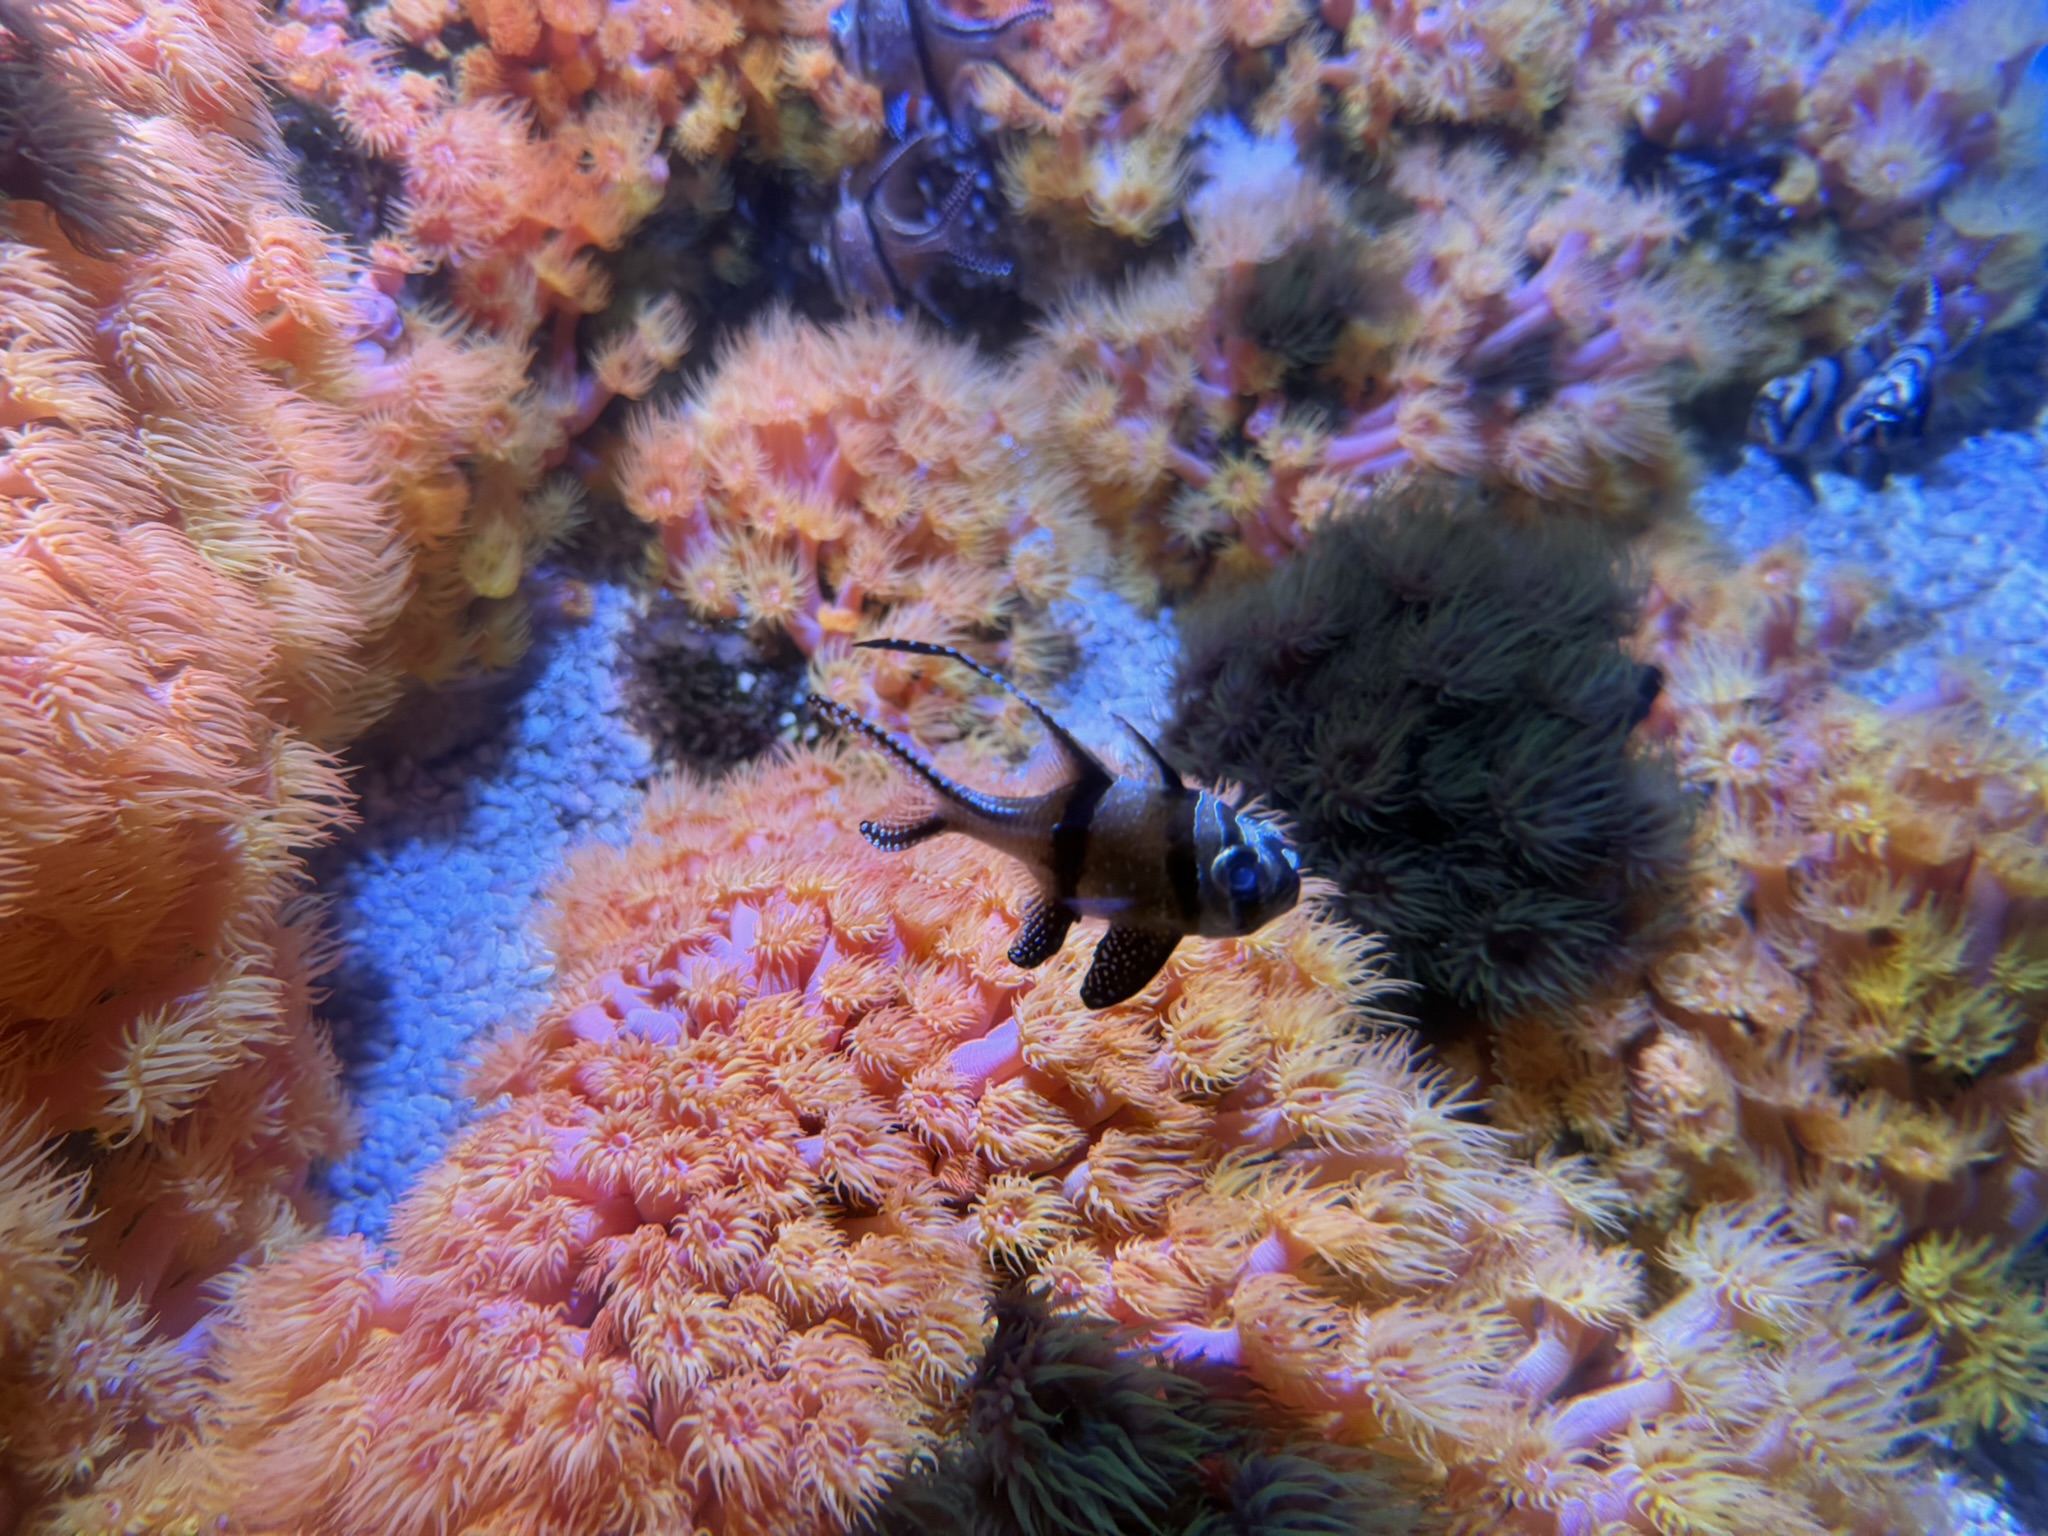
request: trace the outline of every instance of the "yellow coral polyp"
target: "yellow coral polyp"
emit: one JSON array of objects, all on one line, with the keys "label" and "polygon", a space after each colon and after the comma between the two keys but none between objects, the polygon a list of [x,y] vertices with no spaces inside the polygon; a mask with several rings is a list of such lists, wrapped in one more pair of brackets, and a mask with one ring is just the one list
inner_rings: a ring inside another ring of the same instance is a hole
[{"label": "yellow coral polyp", "polygon": [[974,1219],[985,1256],[999,1269],[1030,1270],[1060,1241],[1070,1236],[1081,1225],[1077,1214],[1053,1180],[1001,1172],[990,1179],[976,1204]]},{"label": "yellow coral polyp", "polygon": [[1124,238],[1140,242],[1152,239],[1175,210],[1188,171],[1180,143],[1164,134],[1141,136],[1126,145],[1098,149],[1092,158],[1090,182],[1086,195],[1087,206],[1095,221]]},{"label": "yellow coral polyp", "polygon": [[1765,257],[1760,274],[1760,297],[1773,314],[1789,316],[1803,315],[1828,301],[1844,277],[1843,258],[1836,239],[1829,230],[1796,235]]}]

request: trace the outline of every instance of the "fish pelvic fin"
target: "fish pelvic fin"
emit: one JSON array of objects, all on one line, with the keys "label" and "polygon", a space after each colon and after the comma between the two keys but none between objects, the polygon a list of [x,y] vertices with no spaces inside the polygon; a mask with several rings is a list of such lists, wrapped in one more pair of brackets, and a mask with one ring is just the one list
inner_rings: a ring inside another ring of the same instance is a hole
[{"label": "fish pelvic fin", "polygon": [[1028,912],[1008,953],[1011,963],[1023,969],[1034,969],[1043,964],[1061,949],[1075,920],[1070,909],[1050,895],[1040,895]]},{"label": "fish pelvic fin", "polygon": [[860,831],[870,844],[883,852],[901,852],[952,829],[946,816],[936,813],[919,819],[888,821],[863,820],[859,825]]},{"label": "fish pelvic fin", "polygon": [[1100,1010],[1122,1003],[1140,992],[1159,974],[1182,936],[1178,933],[1112,924],[1099,942],[1080,990],[1080,1000],[1089,1010]]},{"label": "fish pelvic fin", "polygon": [[951,660],[963,665],[999,687],[1023,704],[1043,726],[1074,777],[1079,780],[1107,784],[1115,779],[1115,774],[1083,744],[1046,708],[999,673],[954,648],[923,641],[883,637],[856,642],[855,648],[884,650]]},{"label": "fish pelvic fin", "polygon": [[[973,817],[986,822],[1002,823],[1014,820],[1017,806],[1002,798],[985,794],[954,782],[916,752],[848,707],[814,693],[808,695],[808,705],[844,729],[862,736],[939,795],[945,807],[933,818],[943,824],[912,840],[921,841],[941,830],[971,830]],[[924,822],[910,824],[922,828]]]}]

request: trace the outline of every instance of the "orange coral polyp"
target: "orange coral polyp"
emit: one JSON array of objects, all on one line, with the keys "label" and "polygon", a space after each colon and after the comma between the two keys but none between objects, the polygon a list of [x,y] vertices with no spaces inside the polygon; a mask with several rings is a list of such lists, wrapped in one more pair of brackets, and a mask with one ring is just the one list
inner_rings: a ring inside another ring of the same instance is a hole
[{"label": "orange coral polyp", "polygon": [[[1025,389],[1001,379],[969,351],[910,327],[863,319],[824,329],[776,315],[743,336],[684,407],[643,417],[632,426],[617,477],[629,508],[656,526],[682,593],[704,613],[732,614],[791,635],[813,659],[814,685],[888,724],[905,724],[914,699],[933,689],[931,668],[843,668],[844,638],[886,632],[956,643],[1062,591],[1093,540],[1080,522],[1077,489],[1057,468],[1019,447],[1041,410]],[[1020,605],[1016,567],[1028,562],[1034,597]]]}]

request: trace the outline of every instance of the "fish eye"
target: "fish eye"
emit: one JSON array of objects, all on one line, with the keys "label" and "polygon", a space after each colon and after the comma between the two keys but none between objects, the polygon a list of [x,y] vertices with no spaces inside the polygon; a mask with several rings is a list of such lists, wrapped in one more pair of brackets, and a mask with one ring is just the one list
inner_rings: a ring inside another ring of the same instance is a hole
[{"label": "fish eye", "polygon": [[1227,888],[1233,900],[1242,902],[1254,899],[1259,892],[1260,878],[1257,857],[1248,849],[1240,846],[1229,851],[1220,862],[1225,864],[1224,876]]}]

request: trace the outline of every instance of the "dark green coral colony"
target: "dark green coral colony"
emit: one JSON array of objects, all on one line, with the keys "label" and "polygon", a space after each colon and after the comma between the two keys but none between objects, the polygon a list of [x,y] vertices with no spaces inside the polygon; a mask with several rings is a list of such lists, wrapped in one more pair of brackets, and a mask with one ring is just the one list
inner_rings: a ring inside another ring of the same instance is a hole
[{"label": "dark green coral colony", "polygon": [[1295,820],[1308,868],[1336,880],[1357,923],[1384,935],[1434,1011],[1501,1013],[1566,1002],[1585,993],[1656,916],[1686,845],[1690,812],[1673,772],[1633,744],[1630,733],[1654,694],[1655,675],[1625,654],[1639,597],[1598,530],[1570,526],[1520,527],[1426,488],[1373,504],[1329,525],[1284,569],[1187,612],[1173,749],[1196,774],[1250,783]]},{"label": "dark green coral colony", "polygon": [[896,1487],[869,1521],[874,1536],[1397,1536],[1416,1527],[1414,1507],[1361,1467],[1322,1461],[1284,1443],[1286,1414],[1254,1407],[1242,1378],[1197,1380],[1149,1354],[1121,1327],[1092,1317],[1054,1312],[1038,1297],[1020,1288],[998,1298],[992,1307],[995,1329],[968,1394],[964,1421],[924,1467]]}]

